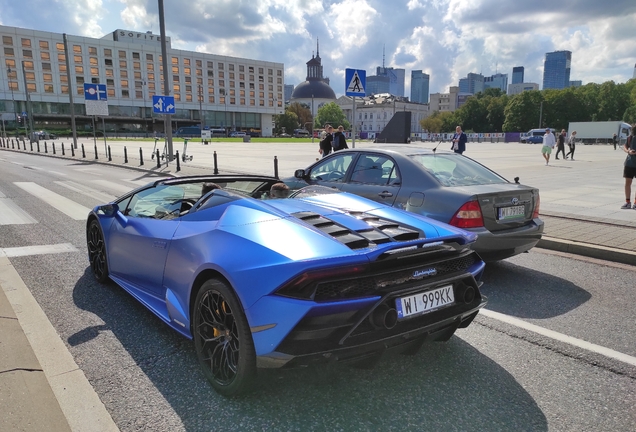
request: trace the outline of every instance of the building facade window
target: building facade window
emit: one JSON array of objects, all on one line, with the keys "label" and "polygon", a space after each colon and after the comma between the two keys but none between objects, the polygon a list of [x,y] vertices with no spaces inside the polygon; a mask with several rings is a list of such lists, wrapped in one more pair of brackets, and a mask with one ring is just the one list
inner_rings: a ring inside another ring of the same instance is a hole
[{"label": "building facade window", "polygon": [[27,48],[31,48],[31,40],[27,38],[22,38],[21,41],[21,46]]},{"label": "building facade window", "polygon": [[11,36],[4,36],[2,37],[3,43],[3,45],[13,45],[13,40]]}]

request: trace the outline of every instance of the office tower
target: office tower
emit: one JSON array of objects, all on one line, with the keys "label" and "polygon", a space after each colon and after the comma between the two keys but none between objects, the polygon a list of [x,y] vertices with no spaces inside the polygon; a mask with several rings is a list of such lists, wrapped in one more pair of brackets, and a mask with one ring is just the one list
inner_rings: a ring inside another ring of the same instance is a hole
[{"label": "office tower", "polygon": [[512,80],[512,84],[516,84],[523,83],[524,81],[524,67],[522,66],[516,66],[518,67],[513,67]]},{"label": "office tower", "polygon": [[386,93],[390,93],[390,86],[389,77],[387,76],[371,75],[373,76],[367,76],[366,79],[365,96],[369,96],[377,94]]},{"label": "office tower", "polygon": [[561,89],[569,87],[570,78],[571,58],[572,54],[571,51],[556,51],[554,52],[546,53],[544,64],[543,85],[543,89]]},{"label": "office tower", "polygon": [[285,84],[284,87],[284,98],[285,102],[289,101],[293,92],[294,88],[294,85],[289,84]]},{"label": "office tower", "polygon": [[429,90],[430,76],[427,74],[422,72],[422,70],[413,70],[411,73],[411,89],[410,98],[411,102],[415,102],[424,104],[429,102]]},{"label": "office tower", "polygon": [[481,74],[469,73],[466,78],[459,79],[459,89],[460,93],[471,94],[475,94],[483,91],[484,87],[484,76]]},{"label": "office tower", "polygon": [[484,77],[483,89],[492,88],[497,88],[501,89],[503,93],[507,93],[506,92],[508,85],[508,75],[506,74],[497,73],[489,77]]}]

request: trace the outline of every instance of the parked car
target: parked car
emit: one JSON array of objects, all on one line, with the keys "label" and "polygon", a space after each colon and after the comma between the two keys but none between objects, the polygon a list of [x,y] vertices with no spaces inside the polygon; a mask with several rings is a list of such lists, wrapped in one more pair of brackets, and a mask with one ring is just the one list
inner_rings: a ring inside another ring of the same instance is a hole
[{"label": "parked car", "polygon": [[[218,392],[229,397],[246,391],[260,367],[290,367],[335,360],[368,361],[390,349],[412,354],[426,341],[447,341],[458,328],[468,327],[486,301],[479,289],[484,263],[472,249],[476,234],[350,194],[312,186],[297,191],[288,198],[264,199],[273,184],[281,180],[266,176],[215,176],[161,179],[123,195],[111,203],[95,207],[88,216],[86,227],[88,257],[93,275],[102,284],[110,278],[173,329],[192,340],[204,375]],[[204,184],[211,181],[221,187],[202,194]]]},{"label": "parked car", "polygon": [[296,170],[295,177],[283,180],[293,189],[311,185],[320,185],[360,195],[375,201],[423,215],[470,231],[479,235],[474,248],[485,261],[497,261],[530,250],[540,239],[545,225],[539,217],[540,198],[538,189],[507,180],[491,170],[468,157],[451,152],[396,145],[389,149],[379,148],[352,149],[338,151],[304,169]]},{"label": "parked car", "polygon": [[186,126],[184,127],[178,128],[174,134],[175,137],[184,138],[201,138],[201,128],[198,126]]},{"label": "parked car", "polygon": [[231,133],[230,131],[229,137],[243,137],[247,136],[246,132],[238,131],[232,131]]},{"label": "parked car", "polygon": [[277,136],[280,138],[291,138],[291,135],[290,135],[286,133],[282,133]]},{"label": "parked car", "polygon": [[[546,131],[546,127],[541,129],[532,129],[521,138],[521,143],[542,144],[543,142],[543,138]],[[555,129],[551,129],[553,134]]]},{"label": "parked car", "polygon": [[35,140],[53,140],[57,139],[57,135],[49,132],[45,130],[39,130],[41,131],[36,131],[32,133],[32,139]]}]

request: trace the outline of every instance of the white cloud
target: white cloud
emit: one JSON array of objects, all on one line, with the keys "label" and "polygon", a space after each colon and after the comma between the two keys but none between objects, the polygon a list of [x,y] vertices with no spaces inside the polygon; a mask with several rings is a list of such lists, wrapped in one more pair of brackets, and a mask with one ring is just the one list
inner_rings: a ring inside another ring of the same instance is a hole
[{"label": "white cloud", "polygon": [[[331,86],[338,95],[344,93],[344,70],[348,67],[366,69],[368,75],[375,73],[375,67],[382,64],[384,49],[386,66],[406,68],[406,92],[408,96],[410,71],[420,69],[431,75],[431,92],[445,92],[468,72],[480,72],[489,76],[497,71],[511,75],[513,66],[525,66],[526,81],[541,83],[545,52],[565,49],[573,51],[571,79],[579,79],[584,82],[625,81],[631,77],[636,59],[636,2],[632,0],[616,0],[601,2],[597,0],[535,0],[531,2],[514,0],[197,0],[180,1],[168,0],[164,2],[167,32],[175,48],[285,63],[286,84],[297,84],[305,79],[306,71],[305,63],[316,49],[316,39],[320,39],[320,49],[325,75],[331,77]],[[6,25],[77,35],[99,37],[118,28],[159,33],[157,0],[24,0],[20,2],[3,2],[0,22]]]}]

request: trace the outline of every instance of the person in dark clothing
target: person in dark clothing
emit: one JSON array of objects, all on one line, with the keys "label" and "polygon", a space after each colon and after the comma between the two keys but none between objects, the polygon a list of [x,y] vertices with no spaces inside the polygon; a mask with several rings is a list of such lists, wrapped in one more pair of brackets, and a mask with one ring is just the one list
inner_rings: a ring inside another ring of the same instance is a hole
[{"label": "person in dark clothing", "polygon": [[349,148],[346,142],[346,138],[344,132],[344,128],[341,124],[338,128],[338,130],[334,133],[333,137],[332,148],[333,146],[333,151],[336,151]]},{"label": "person in dark clothing", "polygon": [[632,209],[636,210],[636,195],[634,201],[634,205],[632,206],[630,201],[631,195],[631,188],[633,180],[636,176],[636,123],[632,127],[631,133],[623,147],[623,150],[627,155],[624,165],[624,169],[623,176],[625,180],[625,192],[626,202],[620,209]]},{"label": "person in dark clothing", "polygon": [[613,135],[612,141],[614,148],[615,151],[617,148],[618,141],[617,139],[617,135],[615,132]]},{"label": "person in dark clothing", "polygon": [[563,128],[561,132],[558,136],[557,139],[557,151],[555,157],[556,160],[559,160],[559,152],[562,152],[563,158],[567,160],[565,153],[564,147],[565,145],[566,132]]},{"label": "person in dark clothing", "polygon": [[329,126],[326,131],[325,137],[320,141],[319,146],[319,152],[323,158],[327,156],[332,150],[333,132],[333,127]]},{"label": "person in dark clothing", "polygon": [[456,132],[452,139],[452,145],[451,149],[456,153],[463,154],[466,148],[467,136],[462,130],[460,126],[456,126]]}]

